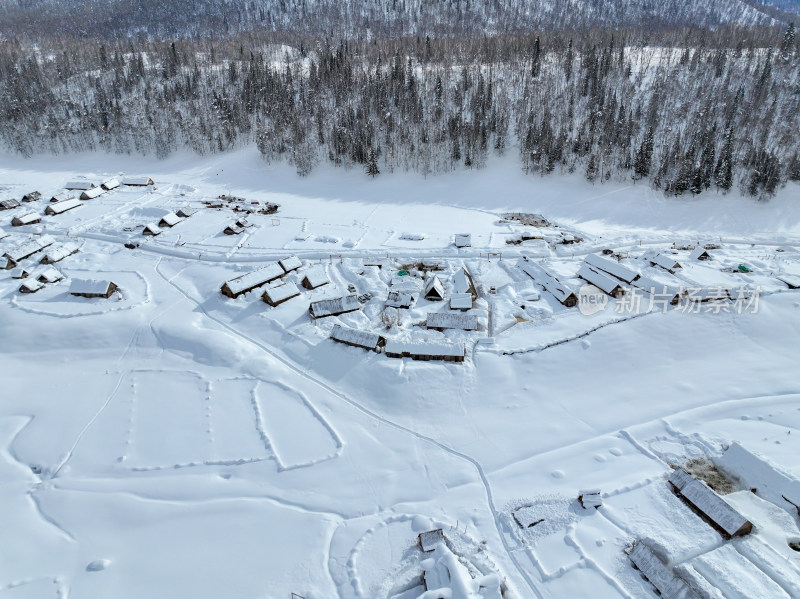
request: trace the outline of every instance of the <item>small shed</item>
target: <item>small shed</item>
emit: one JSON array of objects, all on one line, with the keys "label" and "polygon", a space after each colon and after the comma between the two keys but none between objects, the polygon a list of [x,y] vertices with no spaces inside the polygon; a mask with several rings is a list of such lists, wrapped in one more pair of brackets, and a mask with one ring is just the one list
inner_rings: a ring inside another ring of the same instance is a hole
[{"label": "small shed", "polygon": [[695,597],[683,580],[677,577],[670,568],[665,565],[652,550],[640,540],[636,540],[629,554],[629,558],[633,564],[657,590],[659,595],[667,599],[687,599]]},{"label": "small shed", "polygon": [[407,292],[396,290],[389,290],[385,306],[396,308],[408,309],[414,304],[414,298],[412,294]]},{"label": "small shed", "polygon": [[338,315],[362,309],[357,294],[350,294],[342,297],[311,302],[309,309],[309,313],[312,319]]},{"label": "small shed", "polygon": [[197,212],[197,209],[187,205],[182,207],[177,211],[177,215],[183,218],[188,218]]},{"label": "small shed", "polygon": [[22,226],[36,224],[41,222],[41,217],[38,213],[34,212],[30,212],[19,215],[13,217],[11,222],[12,226]]},{"label": "small shed", "polygon": [[429,552],[434,550],[439,543],[445,542],[445,539],[442,528],[431,530],[419,533],[418,538],[418,542],[420,549],[424,552]]},{"label": "small shed", "polygon": [[10,274],[12,279],[23,279],[27,278],[30,274],[28,270],[24,268],[19,267],[13,269]]},{"label": "small shed", "polygon": [[268,287],[264,292],[262,299],[268,304],[272,306],[277,306],[291,299],[300,295],[300,291],[296,284],[289,282],[273,287]]},{"label": "small shed", "polygon": [[13,199],[8,199],[4,200],[0,200],[0,210],[8,210],[17,208],[21,206],[19,200]]},{"label": "small shed", "polygon": [[296,270],[300,269],[302,266],[302,261],[296,256],[289,256],[289,257],[282,259],[278,261],[281,266],[286,273]]},{"label": "small shed", "polygon": [[59,262],[69,256],[78,252],[79,248],[77,244],[70,242],[66,242],[66,243],[56,246],[47,252],[47,254],[41,259],[41,263],[46,264],[53,264]]},{"label": "small shed", "polygon": [[318,265],[308,269],[304,275],[301,283],[304,288],[311,290],[327,284],[330,282],[326,274],[324,267],[320,265]]},{"label": "small shed", "polygon": [[107,280],[96,280],[72,279],[69,291],[71,295],[88,298],[109,298],[112,294],[118,290],[118,286],[114,282]]},{"label": "small shed", "polygon": [[256,288],[274,281],[283,277],[285,273],[277,262],[272,262],[258,269],[242,275],[225,282],[221,287],[221,293],[226,296],[231,298],[235,298]]},{"label": "small shed", "polygon": [[376,333],[354,329],[335,324],[330,336],[331,339],[340,343],[377,352],[385,343],[385,339]]},{"label": "small shed", "polygon": [[616,298],[620,297],[625,294],[625,289],[621,285],[619,280],[606,273],[595,268],[584,262],[581,266],[577,274],[581,278],[585,280],[589,283],[597,287],[610,296]]},{"label": "small shed", "polygon": [[567,307],[572,307],[577,305],[578,299],[574,292],[557,278],[538,264],[529,261],[519,262],[520,269],[550,293],[563,305]]},{"label": "small shed", "polygon": [[89,181],[83,180],[74,180],[76,181],[71,181],[65,184],[64,189],[69,190],[87,190],[91,189],[95,187],[95,185]]},{"label": "small shed", "polygon": [[36,279],[29,278],[23,282],[19,289],[20,293],[34,293],[38,291],[44,287],[44,283]]},{"label": "small shed", "polygon": [[43,283],[55,283],[63,279],[64,277],[62,273],[53,267],[49,267],[40,273],[37,280]]},{"label": "small shed", "polygon": [[651,265],[660,267],[673,274],[676,270],[681,268],[681,266],[674,256],[669,254],[659,254],[649,260]]},{"label": "small shed", "polygon": [[458,248],[471,247],[471,234],[465,233],[460,234],[455,234],[454,239],[454,245]]},{"label": "small shed", "polygon": [[100,187],[92,187],[94,188],[84,190],[80,195],[80,200],[88,200],[95,199],[107,191],[104,188]]},{"label": "small shed", "polygon": [[144,228],[142,233],[146,236],[155,236],[160,235],[162,231],[159,226],[154,223],[148,223]]},{"label": "small shed", "polygon": [[677,468],[668,479],[673,489],[695,512],[720,533],[727,538],[745,535],[752,531],[752,524],[719,496],[703,482],[693,477],[682,468]]},{"label": "small shed", "polygon": [[437,274],[428,277],[425,283],[423,291],[423,297],[429,301],[443,301],[445,296],[445,291],[443,285]]},{"label": "small shed", "polygon": [[52,203],[60,202],[65,200],[72,199],[76,197],[74,194],[66,192],[62,192],[52,196],[49,201]]},{"label": "small shed", "polygon": [[597,254],[590,254],[585,258],[584,262],[596,269],[612,275],[617,278],[629,284],[635,281],[641,277],[640,273],[636,272],[629,268],[612,259],[607,258]]},{"label": "small shed", "polygon": [[711,257],[707,250],[702,247],[703,246],[698,246],[691,252],[689,256],[689,260],[697,260],[702,261],[709,260]]},{"label": "small shed", "polygon": [[159,222],[158,226],[163,228],[165,227],[170,228],[176,225],[181,222],[183,218],[172,212],[163,216]]},{"label": "small shed", "polygon": [[426,321],[426,328],[433,329],[441,331],[447,329],[456,329],[470,331],[477,330],[478,324],[477,315],[473,314],[453,313],[447,312],[445,313],[438,312],[434,313],[428,313]]},{"label": "small shed", "polygon": [[578,500],[583,508],[583,509],[598,508],[602,506],[603,502],[600,489],[593,488],[591,489],[584,489],[579,491]]},{"label": "small shed", "polygon": [[414,360],[420,360],[424,361],[437,360],[459,362],[463,362],[465,358],[465,348],[463,344],[444,341],[429,341],[431,340],[413,341],[386,340],[385,353],[388,357],[395,358],[400,358],[409,357]]},{"label": "small shed", "polygon": [[144,186],[153,185],[154,183],[153,179],[145,176],[146,177],[126,177],[122,179],[121,184],[128,186]]},{"label": "small shed", "polygon": [[253,226],[253,224],[249,222],[246,218],[242,217],[237,220],[235,224],[240,227],[244,229],[244,228],[248,228]]},{"label": "small shed", "polygon": [[472,278],[466,269],[460,268],[454,275],[452,281],[452,292],[456,294],[462,294],[466,293],[470,294],[473,300],[477,299],[478,295],[477,291]]},{"label": "small shed", "polygon": [[42,198],[42,194],[38,191],[34,191],[24,195],[22,198],[22,202],[30,203],[29,202],[37,201]]},{"label": "small shed", "polygon": [[76,198],[72,198],[49,204],[45,209],[45,214],[50,215],[58,215],[82,205],[80,200]]},{"label": "small shed", "polygon": [[238,235],[243,233],[244,229],[237,224],[234,223],[229,225],[225,228],[223,232],[228,235]]},{"label": "small shed", "polygon": [[34,238],[14,248],[10,249],[3,255],[16,265],[22,260],[29,257],[54,243],[54,239],[48,235],[44,235]]},{"label": "small shed", "polygon": [[116,188],[120,186],[120,181],[116,178],[109,178],[101,183],[101,187],[106,191],[109,191]]}]

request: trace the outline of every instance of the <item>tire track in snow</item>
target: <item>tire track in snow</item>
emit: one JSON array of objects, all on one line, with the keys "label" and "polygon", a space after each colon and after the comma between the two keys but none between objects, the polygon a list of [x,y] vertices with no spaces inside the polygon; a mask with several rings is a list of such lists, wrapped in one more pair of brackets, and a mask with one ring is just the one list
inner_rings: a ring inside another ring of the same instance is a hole
[{"label": "tire track in snow", "polygon": [[160,260],[155,269],[157,274],[172,286],[208,318],[233,334],[260,349],[299,376],[326,391],[368,417],[393,429],[412,436],[418,440],[429,444],[461,460],[468,462],[475,469],[484,488],[489,508],[495,523],[496,530],[506,552],[521,578],[538,599],[545,599],[529,573],[523,568],[503,532],[504,526],[500,516],[500,512],[496,506],[490,483],[482,465],[474,458],[450,447],[439,441],[385,418],[362,405],[358,402],[304,370],[266,345],[236,329],[223,320],[210,314],[202,303],[196,301],[178,285],[160,271]]}]

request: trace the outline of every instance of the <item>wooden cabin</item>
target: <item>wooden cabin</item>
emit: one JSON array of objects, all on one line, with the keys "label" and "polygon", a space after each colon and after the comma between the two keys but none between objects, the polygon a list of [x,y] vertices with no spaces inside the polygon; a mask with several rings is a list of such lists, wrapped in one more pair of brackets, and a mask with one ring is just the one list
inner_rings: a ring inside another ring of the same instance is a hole
[{"label": "wooden cabin", "polygon": [[297,285],[291,282],[287,282],[274,287],[268,287],[264,292],[262,299],[268,304],[274,307],[279,305],[295,297],[298,297],[301,293]]},{"label": "wooden cabin", "polygon": [[162,217],[158,224],[159,227],[164,228],[170,228],[176,225],[181,222],[183,218],[174,213],[168,213]]},{"label": "wooden cabin", "polygon": [[64,189],[69,190],[78,190],[82,191],[91,189],[95,187],[93,183],[83,180],[77,180],[75,181],[71,181],[65,184]]},{"label": "wooden cabin", "polygon": [[395,358],[400,358],[409,357],[414,360],[420,360],[424,361],[435,360],[458,362],[463,362],[465,358],[465,349],[463,344],[444,341],[408,341],[386,340],[385,353],[388,357]]},{"label": "wooden cabin", "polygon": [[26,269],[21,267],[16,267],[18,268],[13,268],[10,274],[11,278],[19,280],[24,279],[29,277],[30,272]]},{"label": "wooden cabin", "polygon": [[607,258],[597,254],[589,254],[584,260],[585,263],[597,270],[610,274],[624,282],[630,284],[641,277],[640,273],[634,271],[615,260]]},{"label": "wooden cabin", "polygon": [[396,308],[408,309],[414,304],[414,299],[413,294],[401,291],[389,290],[385,306]]},{"label": "wooden cabin", "polygon": [[153,185],[154,183],[153,179],[145,176],[146,177],[126,177],[121,180],[122,185],[131,186],[146,186]]},{"label": "wooden cabin", "polygon": [[180,208],[177,212],[177,216],[184,218],[189,218],[198,211],[194,208],[188,205]]},{"label": "wooden cabin", "polygon": [[224,283],[221,287],[221,293],[226,296],[231,298],[235,298],[261,286],[272,282],[283,277],[285,273],[277,262],[272,262],[258,269],[239,276]]},{"label": "wooden cabin", "polygon": [[16,265],[20,262],[54,243],[54,239],[48,235],[43,235],[34,238],[20,245],[5,252],[4,256]]},{"label": "wooden cabin", "polygon": [[385,345],[385,339],[376,333],[354,329],[335,324],[330,336],[331,339],[340,343],[377,352]]},{"label": "wooden cabin", "polygon": [[41,193],[37,191],[33,191],[24,195],[22,198],[22,202],[28,203],[32,202],[37,201],[43,197]]},{"label": "wooden cabin", "polygon": [[356,294],[350,294],[342,297],[312,302],[309,307],[309,313],[312,319],[334,316],[354,311],[361,310],[361,305]]},{"label": "wooden cabin", "polygon": [[318,265],[308,269],[305,273],[301,283],[304,288],[311,290],[327,284],[330,282],[322,265]]},{"label": "wooden cabin", "polygon": [[34,293],[38,291],[44,287],[44,283],[36,279],[29,278],[23,282],[19,289],[19,292],[29,294]]},{"label": "wooden cabin", "polygon": [[626,293],[619,280],[604,272],[595,268],[584,262],[578,271],[577,275],[589,283],[597,287],[610,296],[616,298],[620,297]]},{"label": "wooden cabin", "polygon": [[423,291],[423,297],[429,301],[443,301],[445,296],[445,291],[443,285],[437,274],[428,277],[425,283]]},{"label": "wooden cabin", "polygon": [[28,225],[37,224],[41,222],[41,215],[35,212],[30,212],[19,215],[13,217],[11,222],[12,226],[23,226]]},{"label": "wooden cabin", "polygon": [[76,198],[72,198],[57,202],[52,203],[45,208],[45,214],[53,216],[58,215],[78,207],[82,205],[80,200]]},{"label": "wooden cabin", "polygon": [[673,274],[674,274],[676,270],[681,268],[681,266],[674,256],[669,254],[659,254],[649,260],[652,266],[658,266]]},{"label": "wooden cabin", "polygon": [[426,328],[441,331],[448,329],[455,329],[469,331],[475,331],[478,327],[478,320],[475,314],[452,313],[448,312],[444,313],[440,312],[428,313],[426,321]]},{"label": "wooden cabin", "polygon": [[74,296],[89,298],[109,298],[118,290],[118,286],[114,282],[107,280],[94,280],[72,279],[70,286],[69,293]]},{"label": "wooden cabin", "polygon": [[159,226],[154,223],[148,223],[144,228],[142,234],[146,236],[155,236],[160,235],[162,231]]},{"label": "wooden cabin", "polygon": [[8,199],[4,200],[0,200],[0,210],[9,210],[17,208],[21,206],[20,200],[12,199]]},{"label": "wooden cabin", "polygon": [[243,233],[244,229],[236,224],[231,224],[226,227],[223,232],[227,235],[238,235]]},{"label": "wooden cabin", "polygon": [[66,192],[62,192],[51,196],[49,203],[55,203],[75,198],[77,197],[74,194]]},{"label": "wooden cabin", "polygon": [[288,273],[300,269],[303,265],[301,260],[296,256],[290,256],[280,260],[278,262],[287,274]]},{"label": "wooden cabin", "polygon": [[474,301],[478,298],[478,294],[472,278],[468,271],[464,268],[460,268],[454,275],[452,279],[452,292],[455,294],[462,294],[469,293]]},{"label": "wooden cabin", "polygon": [[56,269],[52,267],[50,267],[41,272],[38,277],[37,280],[43,283],[51,284],[62,280],[64,277],[62,273]]},{"label": "wooden cabin", "polygon": [[79,248],[77,244],[70,242],[68,242],[57,246],[48,251],[45,256],[41,259],[41,263],[46,264],[53,264],[59,262],[69,256],[79,252]]},{"label": "wooden cabin", "polygon": [[683,469],[678,467],[669,478],[669,482],[675,492],[702,518],[710,525],[727,538],[746,535],[752,531],[752,524],[719,496],[703,482],[695,478]]},{"label": "wooden cabin", "polygon": [[116,188],[120,186],[120,181],[116,178],[109,178],[101,183],[100,187],[106,191],[109,191]]},{"label": "wooden cabin", "polygon": [[552,295],[563,305],[567,307],[573,307],[578,304],[578,299],[574,292],[557,278],[538,264],[530,261],[526,261],[519,264],[520,269],[538,284],[540,285]]},{"label": "wooden cabin", "polygon": [[101,187],[92,187],[94,188],[84,190],[80,195],[80,199],[85,201],[94,199],[105,193],[107,191]]},{"label": "wooden cabin", "polygon": [[651,549],[639,539],[634,544],[628,555],[633,564],[655,588],[661,597],[675,599],[687,599],[694,596],[684,581],[676,576],[672,570],[661,561]]}]

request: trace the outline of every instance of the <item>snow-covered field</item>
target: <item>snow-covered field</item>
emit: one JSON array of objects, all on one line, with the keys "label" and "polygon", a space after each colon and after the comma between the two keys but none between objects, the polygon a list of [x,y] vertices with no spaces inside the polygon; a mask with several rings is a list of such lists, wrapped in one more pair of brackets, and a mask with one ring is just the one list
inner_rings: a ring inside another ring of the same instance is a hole
[{"label": "snow-covered field", "polygon": [[[281,166],[266,167],[251,149],[209,159],[178,157],[157,163],[136,158],[92,155],[25,160],[7,156],[0,167],[0,201],[38,190],[43,198],[0,213],[0,255],[48,234],[54,243],[29,257],[0,274],[0,365],[4,378],[0,414],[0,598],[186,597],[276,599],[399,599],[434,598],[656,598],[656,593],[624,553],[635,539],[646,544],[703,597],[800,597],[799,513],[784,497],[800,502],[800,382],[800,293],[782,281],[800,278],[800,188],[791,185],[767,204],[731,195],[667,200],[642,185],[590,185],[574,177],[525,177],[509,163],[492,164],[486,171],[430,177],[322,170],[303,180]],[[724,300],[692,303],[685,293],[675,307],[634,289],[616,300],[592,288],[605,307],[595,313],[564,305],[525,271],[528,263],[543,267],[579,296],[584,282],[576,276],[586,256],[611,249],[622,266],[666,287],[725,296]],[[710,459],[734,484],[724,499],[753,524],[753,533],[727,541],[673,493],[667,480],[674,466]],[[291,255],[303,264],[282,278],[300,293],[273,308],[260,299],[268,284],[233,299],[220,294],[221,284]],[[121,186],[60,215],[44,215],[50,197],[79,177],[97,183],[118,175],[153,177],[152,187]],[[67,242],[80,250],[52,265],[64,278],[27,295],[18,289],[48,269],[39,259]],[[463,347],[464,363],[389,357],[391,345],[425,353],[435,347]],[[386,340],[386,351],[370,351],[329,340],[335,324]],[[356,311],[311,320],[309,303],[351,294],[360,296]],[[70,295],[74,280],[111,280],[120,288],[107,299]],[[463,315],[476,330],[426,329],[429,314]],[[464,282],[468,272],[477,297],[467,312],[450,311],[448,301]],[[186,205],[198,211],[153,237],[141,231]],[[430,554],[418,549],[417,534],[441,527],[446,541]],[[541,213],[552,224],[538,229],[504,217],[509,212]],[[601,490],[602,508],[584,510],[576,499],[581,488]],[[384,310],[391,289],[414,295],[410,309]],[[440,279],[445,299],[425,299],[426,271]],[[310,290],[300,284],[312,268],[329,283]],[[12,218],[32,211],[42,216],[39,224],[11,226]],[[682,264],[673,274],[651,262],[659,254]],[[251,226],[232,236],[222,230],[244,216]],[[717,245],[702,262],[684,248]],[[471,247],[454,247],[454,234],[470,233]],[[221,193],[245,200],[213,207]],[[268,202],[281,205],[276,214],[258,213]]]}]

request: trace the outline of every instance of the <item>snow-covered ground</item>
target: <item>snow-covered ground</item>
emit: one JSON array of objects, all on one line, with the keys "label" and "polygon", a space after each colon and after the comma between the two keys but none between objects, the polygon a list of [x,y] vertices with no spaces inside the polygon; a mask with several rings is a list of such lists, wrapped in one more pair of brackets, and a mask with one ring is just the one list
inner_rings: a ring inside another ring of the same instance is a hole
[{"label": "snow-covered ground", "polygon": [[[261,164],[255,148],[208,159],[177,157],[156,163],[138,158],[90,155],[26,160],[7,156],[0,167],[0,201],[38,190],[43,199],[1,213],[0,255],[46,233],[58,245],[73,241],[81,250],[52,265],[64,278],[28,295],[18,289],[44,272],[43,251],[20,261],[26,280],[0,270],[0,364],[4,378],[0,419],[0,597],[251,597],[255,599],[417,599],[428,585],[447,586],[451,597],[655,597],[654,589],[631,565],[624,550],[639,539],[711,597],[797,597],[800,583],[798,512],[780,496],[799,497],[800,389],[797,378],[800,295],[778,278],[800,277],[800,188],[791,185],[766,204],[730,195],[667,200],[642,185],[590,185],[576,177],[529,178],[501,161],[484,171],[431,177],[397,174],[368,179],[363,173],[321,170],[302,180],[289,169]],[[527,262],[541,265],[579,295],[584,282],[575,275],[586,255],[612,249],[621,264],[669,288],[725,291],[725,301],[670,305],[630,291],[592,315],[564,306],[524,271]],[[737,490],[724,498],[755,525],[752,535],[727,541],[673,494],[667,482],[672,466],[709,457],[732,479]],[[263,287],[231,300],[219,292],[224,282],[293,254],[303,265],[283,278],[298,285],[301,294],[273,308],[260,300]],[[329,340],[334,323],[419,349],[444,342],[465,347],[464,363],[400,359]],[[118,174],[153,177],[155,186],[117,188],[60,215],[44,215],[49,198],[77,177],[99,182]],[[428,313],[453,314],[447,302],[464,270],[475,283],[475,330],[425,330]],[[411,309],[383,310],[391,288],[423,289],[428,268],[441,279],[446,301],[425,300],[417,290]],[[310,301],[359,294],[359,310],[313,322],[307,313]],[[120,289],[107,299],[73,296],[69,285],[79,279],[112,280]],[[155,237],[142,235],[142,228],[187,205],[198,211]],[[447,543],[426,554],[417,547],[418,533],[441,527]],[[553,224],[540,230],[503,217],[509,212],[541,213]],[[597,487],[604,506],[586,511],[577,503],[578,490]],[[684,244],[716,244],[708,261],[692,260]],[[312,291],[299,286],[312,266],[330,281]],[[39,224],[11,227],[12,216],[33,211],[43,216]],[[682,264],[673,274],[650,263],[659,252]],[[222,231],[243,216],[252,224],[236,236]],[[471,233],[472,247],[455,248],[455,233]],[[211,207],[221,193],[245,199]],[[281,205],[276,214],[257,213],[268,202]],[[725,453],[736,440],[746,453]],[[540,238],[517,243],[523,232]],[[521,529],[520,518],[539,523]]]}]

